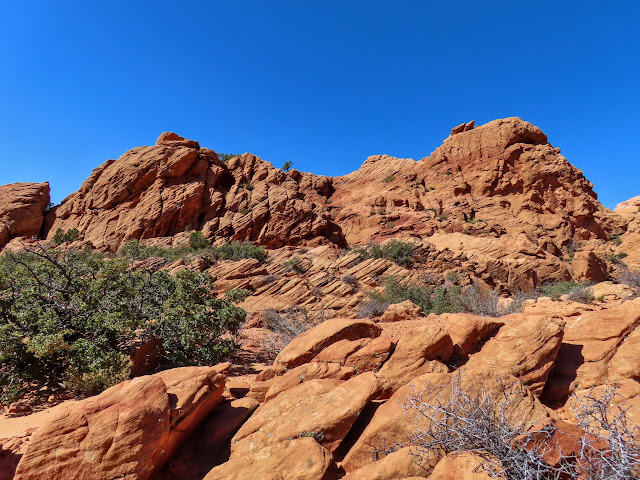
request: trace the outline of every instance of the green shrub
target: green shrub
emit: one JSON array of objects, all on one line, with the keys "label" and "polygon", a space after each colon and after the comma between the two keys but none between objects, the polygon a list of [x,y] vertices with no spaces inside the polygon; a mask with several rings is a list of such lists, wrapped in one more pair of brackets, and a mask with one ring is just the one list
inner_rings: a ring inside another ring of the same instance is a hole
[{"label": "green shrub", "polygon": [[286,261],[282,264],[286,271],[290,272],[294,272],[299,274],[305,271],[302,266],[302,262],[300,257],[296,256]]},{"label": "green shrub", "polygon": [[622,241],[619,234],[616,234],[609,237],[609,240],[615,244],[615,245],[619,245],[623,242]]},{"label": "green shrub", "polygon": [[[576,282],[573,280],[568,281],[563,281],[554,283],[550,283],[546,284],[541,287],[541,292],[542,296],[546,296],[551,298],[555,300],[559,299],[562,295],[569,294],[574,288],[579,287],[588,287],[590,284],[590,282]],[[577,290],[573,295],[579,296]]]},{"label": "green shrub", "polygon": [[386,184],[391,183],[394,179],[395,181],[395,177],[394,175],[390,175],[386,177],[385,177],[383,181]]},{"label": "green shrub", "polygon": [[606,257],[609,262],[618,265],[622,265],[624,262],[623,263],[623,259],[629,255],[625,252],[621,252],[616,254],[611,254]]},{"label": "green shrub", "polygon": [[352,251],[359,254],[359,261],[361,262],[370,258],[381,258],[392,261],[398,265],[405,267],[409,267],[413,264],[415,255],[415,245],[411,243],[396,240],[392,240],[383,245],[373,245],[367,249],[363,247],[358,247]]},{"label": "green shrub", "polygon": [[251,291],[247,289],[242,289],[236,288],[238,289],[234,289],[228,290],[225,294],[225,298],[230,301],[234,303],[240,303],[244,301],[251,293]]},{"label": "green shrub", "polygon": [[56,231],[52,240],[54,244],[59,245],[66,242],[73,242],[79,238],[79,232],[75,227],[65,232],[62,228],[58,228]]},{"label": "green shrub", "polygon": [[129,376],[129,357],[132,345],[142,332],[146,336],[155,338],[162,344],[162,367],[189,365],[211,365],[225,358],[234,348],[233,342],[222,338],[223,333],[235,331],[245,316],[243,309],[211,296],[211,278],[206,274],[185,270],[173,277],[163,272],[152,273],[133,270],[126,258],[108,258],[96,252],[71,250],[63,252],[40,248],[18,254],[8,254],[0,258],[0,399],[4,404],[16,398],[28,382],[62,382],[81,393],[94,394]]},{"label": "green shrub", "polygon": [[172,261],[182,259],[186,259],[196,252],[190,247],[162,247],[142,244],[138,239],[131,239],[118,251],[119,255],[130,260],[140,260],[152,257],[160,257]]},{"label": "green shrub", "polygon": [[382,294],[374,293],[369,295],[377,303],[370,305],[363,303],[361,308],[363,315],[372,311],[376,305],[385,306],[409,300],[416,305],[426,314],[435,313],[435,314],[465,312],[473,313],[477,315],[495,317],[519,311],[527,297],[520,295],[514,295],[511,305],[504,307],[500,305],[498,292],[491,290],[485,290],[474,284],[465,288],[454,285],[430,285],[399,281],[393,277],[387,277],[385,281],[385,288]]},{"label": "green shrub", "polygon": [[268,257],[264,247],[259,246],[255,246],[252,242],[248,241],[243,242],[237,241],[231,241],[233,242],[228,242],[216,248],[215,250],[219,258],[229,260],[238,260],[252,258],[256,259],[262,262]]},{"label": "green shrub", "polygon": [[189,246],[195,250],[202,250],[207,248],[211,246],[211,245],[208,239],[204,237],[204,234],[200,231],[193,231],[189,237]]},{"label": "green shrub", "polygon": [[284,172],[288,172],[291,168],[293,164],[293,162],[291,161],[286,161],[283,166],[282,169]]}]

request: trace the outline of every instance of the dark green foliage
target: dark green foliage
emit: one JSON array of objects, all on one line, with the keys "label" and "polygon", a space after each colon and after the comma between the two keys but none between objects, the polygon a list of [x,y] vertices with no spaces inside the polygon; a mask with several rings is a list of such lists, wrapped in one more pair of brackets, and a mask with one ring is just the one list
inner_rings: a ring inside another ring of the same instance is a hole
[{"label": "dark green foliage", "polygon": [[394,175],[388,175],[390,176],[385,177],[383,181],[386,184],[390,183],[395,179]]},{"label": "dark green foliage", "polygon": [[285,162],[282,168],[282,169],[284,172],[288,172],[291,168],[293,164],[293,162],[292,161],[289,161]]},{"label": "dark green foliage", "polygon": [[251,291],[247,289],[241,289],[233,289],[229,290],[225,293],[225,297],[230,301],[234,303],[240,303],[244,301],[251,293]]},{"label": "dark green foliage", "polygon": [[132,260],[139,260],[152,257],[160,257],[172,261],[180,259],[186,259],[196,252],[193,248],[184,246],[180,247],[162,247],[140,243],[137,239],[131,239],[118,251],[119,255]]},{"label": "dark green foliage", "polygon": [[237,241],[232,241],[215,248],[215,250],[219,258],[227,260],[238,260],[250,258],[254,258],[262,262],[268,257],[264,247],[259,246],[255,246],[252,242],[248,241],[243,242]]},{"label": "dark green foliage", "polygon": [[79,231],[75,228],[70,229],[66,232],[59,227],[56,231],[52,240],[54,244],[59,245],[66,242],[73,242],[79,238]]},{"label": "dark green foliage", "polygon": [[616,245],[619,245],[623,242],[622,241],[619,234],[616,234],[612,236],[608,239]]},{"label": "dark green foliage", "polygon": [[415,247],[412,243],[404,242],[396,240],[392,240],[383,245],[373,245],[368,249],[361,247],[354,249],[354,252],[358,253],[360,262],[370,258],[384,258],[404,267],[410,267],[414,261]]},{"label": "dark green foliage", "polygon": [[195,250],[200,250],[205,249],[211,246],[211,245],[208,239],[204,237],[203,233],[200,231],[193,231],[189,237],[189,246]]},{"label": "dark green foliage", "polygon": [[546,296],[551,298],[555,300],[559,299],[562,295],[569,294],[574,288],[579,287],[587,287],[591,284],[588,282],[581,282],[579,283],[572,280],[568,281],[564,281],[553,283],[546,284],[541,287],[541,292],[542,296]]},{"label": "dark green foliage", "polygon": [[62,252],[38,248],[28,252],[0,257],[0,401],[6,403],[18,396],[27,382],[61,382],[81,393],[96,393],[128,377],[131,348],[137,338],[155,338],[162,344],[162,366],[209,365],[224,359],[234,348],[233,341],[222,339],[225,332],[234,332],[245,316],[244,311],[228,302],[217,299],[211,294],[211,279],[206,274],[185,270],[173,277],[163,272],[152,273],[133,270],[126,258],[108,258],[96,252],[72,250]]}]

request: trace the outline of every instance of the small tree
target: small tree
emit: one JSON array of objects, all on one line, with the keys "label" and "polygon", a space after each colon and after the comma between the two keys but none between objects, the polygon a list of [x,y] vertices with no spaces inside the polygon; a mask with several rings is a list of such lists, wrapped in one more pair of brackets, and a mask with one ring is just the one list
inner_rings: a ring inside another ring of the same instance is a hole
[{"label": "small tree", "polygon": [[291,168],[293,164],[293,162],[291,161],[286,161],[283,166],[282,169],[284,172],[288,172]]},{"label": "small tree", "polygon": [[189,237],[189,246],[195,250],[201,250],[210,247],[211,245],[208,239],[206,239],[201,231],[193,231]]}]

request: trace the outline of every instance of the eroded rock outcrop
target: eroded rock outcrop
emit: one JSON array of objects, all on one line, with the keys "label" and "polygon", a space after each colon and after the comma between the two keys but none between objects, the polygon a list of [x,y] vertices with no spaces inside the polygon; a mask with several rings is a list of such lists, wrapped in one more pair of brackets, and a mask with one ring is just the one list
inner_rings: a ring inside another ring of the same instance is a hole
[{"label": "eroded rock outcrop", "polygon": [[219,403],[224,390],[225,375],[220,373],[229,367],[185,367],[165,371],[151,376],[140,377],[117,385],[96,396],[74,404],[62,410],[52,419],[36,431],[18,465],[15,480],[41,479],[62,480],[73,478],[84,480],[112,478],[148,479],[158,472],[190,433]]},{"label": "eroded rock outcrop", "polygon": [[340,244],[344,242],[339,229],[322,207],[331,189],[331,179],[293,170],[286,173],[248,153],[222,163],[213,149],[201,148],[197,142],[185,139],[173,133],[164,132],[154,146],[138,147],[127,152],[117,160],[109,160],[93,171],[77,192],[71,195],[47,215],[45,225],[50,238],[59,227],[66,231],[77,227],[83,240],[102,250],[116,250],[128,239],[146,239],[172,236],[191,229],[202,230],[208,237],[232,240],[251,240],[270,247],[311,242],[331,241]]},{"label": "eroded rock outcrop", "polygon": [[42,227],[44,214],[50,200],[50,194],[49,183],[16,183],[0,186],[0,251],[12,238],[39,236]]}]

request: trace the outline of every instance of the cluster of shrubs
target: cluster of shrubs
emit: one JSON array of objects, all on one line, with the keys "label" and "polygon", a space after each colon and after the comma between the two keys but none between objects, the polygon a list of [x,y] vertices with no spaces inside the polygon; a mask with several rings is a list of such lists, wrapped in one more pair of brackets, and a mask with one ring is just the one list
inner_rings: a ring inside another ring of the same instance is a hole
[{"label": "cluster of shrubs", "polygon": [[160,368],[188,365],[212,365],[227,357],[236,347],[226,334],[235,332],[245,317],[245,312],[228,301],[215,298],[211,293],[211,278],[206,274],[185,269],[173,277],[163,272],[151,273],[130,268],[130,260],[122,257],[111,257],[89,250],[57,250],[39,246],[20,253],[8,253],[0,258],[0,402],[7,404],[18,397],[28,388],[42,384],[61,385],[83,394],[94,394],[129,377],[132,347],[141,341],[152,339],[160,346]]},{"label": "cluster of shrubs", "polygon": [[485,290],[475,284],[467,287],[463,287],[449,283],[442,285],[432,285],[414,282],[402,282],[394,277],[387,277],[385,281],[385,287],[383,293],[370,293],[371,299],[361,305],[358,314],[362,318],[380,316],[390,304],[396,304],[408,300],[418,306],[425,315],[432,313],[437,314],[467,312],[482,316],[496,317],[519,311],[522,307],[523,301],[530,297],[523,294],[514,295],[506,305],[501,304],[498,292],[494,290]]},{"label": "cluster of shrubs", "polygon": [[392,240],[382,245],[372,245],[368,248],[360,247],[353,251],[358,254],[360,262],[372,258],[382,258],[393,262],[400,266],[407,267],[411,267],[415,260],[415,245],[411,243],[396,240]]},{"label": "cluster of shrubs", "polygon": [[153,257],[160,257],[172,260],[183,259],[195,254],[208,254],[215,259],[230,260],[238,260],[252,258],[259,260],[261,262],[265,261],[267,257],[267,253],[264,247],[255,245],[249,241],[242,242],[238,241],[227,242],[219,246],[211,245],[210,241],[199,231],[195,231],[190,234],[188,245],[177,247],[162,247],[151,245],[145,245],[134,239],[127,242],[119,251],[120,255],[135,260]]}]

